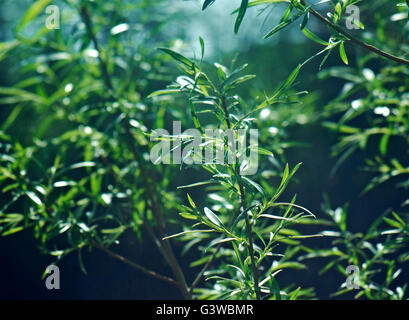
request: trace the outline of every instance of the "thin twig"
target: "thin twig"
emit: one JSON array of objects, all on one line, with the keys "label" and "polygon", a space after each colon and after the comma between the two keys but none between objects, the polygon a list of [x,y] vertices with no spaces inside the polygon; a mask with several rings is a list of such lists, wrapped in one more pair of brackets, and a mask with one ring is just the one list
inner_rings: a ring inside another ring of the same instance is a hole
[{"label": "thin twig", "polygon": [[101,251],[114,258],[121,261],[138,270],[155,278],[169,283],[178,287],[180,286],[178,282],[171,278],[160,274],[154,271],[148,269],[136,263],[131,261],[124,257],[97,243],[94,240],[93,245],[93,246]]},{"label": "thin twig", "polygon": [[198,285],[202,278],[204,274],[211,265],[216,257],[216,256],[220,249],[222,244],[218,244],[215,251],[214,252],[211,257],[203,267],[198,274],[192,283],[189,289],[190,292],[192,292],[194,288]]}]

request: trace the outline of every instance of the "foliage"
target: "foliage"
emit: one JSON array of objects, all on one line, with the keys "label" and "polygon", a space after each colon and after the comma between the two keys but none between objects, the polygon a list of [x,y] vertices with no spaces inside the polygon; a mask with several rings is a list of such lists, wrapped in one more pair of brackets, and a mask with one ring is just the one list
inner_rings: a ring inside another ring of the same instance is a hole
[{"label": "foliage", "polygon": [[[8,236],[30,228],[44,253],[55,257],[56,263],[73,252],[77,253],[80,266],[84,273],[83,251],[97,249],[153,277],[173,285],[185,299],[306,299],[315,297],[314,289],[292,283],[280,283],[279,275],[307,269],[311,258],[326,260],[320,274],[335,269],[348,279],[347,266],[352,265],[359,267],[359,290],[347,288],[345,282],[333,290],[335,296],[351,292],[355,298],[380,299],[405,299],[407,286],[401,276],[408,260],[408,199],[377,215],[367,230],[353,231],[348,222],[348,213],[356,210],[346,205],[332,209],[328,198],[323,196],[322,212],[312,212],[296,202],[288,183],[296,179],[303,158],[290,167],[286,149],[307,146],[290,138],[302,110],[313,114],[302,121],[307,125],[319,124],[321,132],[336,136],[332,155],[337,158],[330,176],[335,176],[355,153],[363,155],[361,164],[370,176],[361,194],[368,194],[388,182],[404,195],[408,188],[409,113],[408,46],[399,43],[408,37],[407,4],[401,3],[396,7],[388,1],[321,1],[315,4],[300,0],[241,0],[235,12],[234,33],[245,32],[244,22],[254,7],[281,13],[280,21],[265,34],[266,41],[286,32],[298,22],[300,31],[313,42],[314,54],[307,58],[302,55],[274,90],[268,84],[254,85],[255,74],[243,74],[250,66],[232,60],[230,66],[207,62],[205,41],[199,36],[200,58],[191,58],[179,50],[164,28],[175,17],[168,8],[174,1],[116,1],[106,4],[78,0],[56,1],[62,9],[64,28],[53,30],[43,27],[41,13],[50,2],[38,0],[25,11],[15,29],[13,39],[0,43],[0,65],[8,77],[0,80],[0,186],[2,191],[0,210],[0,234]],[[139,245],[151,245],[158,251],[172,274],[145,267],[143,260],[134,262],[116,253],[114,249],[127,233],[139,240]],[[167,164],[170,154],[163,153],[153,162],[150,157],[156,141],[166,141],[184,148],[196,140],[188,132],[157,136],[161,129],[171,129],[175,120],[200,132],[200,148],[182,154],[182,164]],[[309,87],[302,72],[319,58],[317,95],[325,91],[325,82],[338,77],[343,85],[336,97],[331,97],[324,108],[312,106],[314,94],[303,91]],[[232,130],[235,141],[240,141],[239,130],[244,132],[245,150],[233,148],[227,137],[209,136],[208,129],[224,132]],[[344,24],[353,5],[359,5],[362,20],[351,20],[360,31],[345,31]],[[245,155],[253,152],[257,155],[258,167],[254,175],[243,174],[251,165]],[[199,155],[207,150],[221,150],[222,157],[203,163]],[[259,131],[259,142],[245,145],[253,128]],[[182,265],[180,255],[193,256],[188,269]],[[205,0],[202,10],[211,10],[215,2]],[[353,50],[351,44],[369,51],[369,56]],[[339,52],[335,67],[330,53]],[[399,33],[399,39],[388,34]],[[320,218],[324,212],[329,218]]]},{"label": "foliage", "polygon": [[[208,280],[217,280],[212,290],[199,290],[202,298],[249,298],[274,297],[280,300],[282,293],[288,298],[297,293],[301,295],[304,291],[282,292],[274,277],[280,271],[285,268],[305,268],[302,264],[289,260],[299,249],[295,247],[288,250],[287,254],[282,255],[275,253],[274,249],[280,241],[309,237],[287,227],[292,224],[301,222],[314,214],[294,203],[295,196],[291,203],[276,202],[301,164],[299,164],[292,170],[286,165],[281,182],[275,190],[268,186],[268,191],[251,178],[241,174],[241,169],[246,165],[250,166],[250,161],[242,160],[240,153],[249,150],[232,149],[229,142],[206,135],[207,131],[202,128],[197,114],[207,112],[214,114],[226,129],[243,129],[247,131],[253,119],[251,116],[269,105],[279,102],[280,95],[291,83],[292,75],[278,88],[277,92],[260,104],[249,110],[240,111],[241,98],[232,91],[236,85],[251,79],[252,75],[240,76],[240,72],[245,69],[246,64],[231,71],[220,64],[214,64],[217,71],[217,82],[211,80],[196,63],[181,55],[168,49],[162,49],[174,58],[185,71],[187,75],[178,77],[174,86],[155,92],[151,96],[165,95],[188,91],[193,123],[203,134],[203,138],[206,142],[201,144],[203,149],[209,145],[216,150],[221,144],[225,160],[229,158],[229,153],[233,153],[235,161],[231,164],[227,161],[217,164],[216,159],[202,165],[212,176],[209,180],[178,188],[187,188],[210,183],[217,185],[211,189],[218,192],[211,195],[213,199],[222,204],[217,213],[205,206],[203,211],[198,208],[192,198],[187,194],[190,206],[183,207],[182,217],[197,221],[194,225],[179,233],[166,237],[170,238],[183,236],[188,246],[205,241],[209,242],[201,249],[204,253],[213,251],[212,255],[205,256],[199,263],[209,263],[216,257],[222,260],[224,267],[206,271],[207,265],[200,274],[205,273]],[[256,148],[259,154],[273,157],[271,152],[251,144],[245,149]],[[182,143],[191,142],[193,138],[182,133],[183,137],[171,136],[172,141],[182,138]],[[263,265],[268,256],[283,256],[272,264]],[[229,242],[233,248],[219,253],[220,247]],[[280,207],[288,207],[281,215],[273,215]],[[189,157],[196,158],[197,154],[186,153],[183,158]],[[197,110],[196,106],[200,107],[211,108]],[[235,130],[236,140],[240,139]],[[202,54],[205,48],[202,41]],[[299,244],[290,241],[290,245]],[[259,239],[256,243],[255,235]]]}]

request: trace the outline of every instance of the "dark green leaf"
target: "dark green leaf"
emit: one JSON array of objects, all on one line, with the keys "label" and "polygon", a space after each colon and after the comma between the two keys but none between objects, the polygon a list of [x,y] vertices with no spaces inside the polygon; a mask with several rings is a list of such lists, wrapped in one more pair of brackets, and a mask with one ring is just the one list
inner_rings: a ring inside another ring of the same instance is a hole
[{"label": "dark green leaf", "polygon": [[234,25],[234,30],[235,34],[237,34],[239,30],[239,28],[241,24],[247,9],[248,5],[248,0],[242,0],[238,15],[236,19],[235,26]]},{"label": "dark green leaf", "polygon": [[215,0],[205,0],[202,7],[202,10],[204,10],[215,2]]}]

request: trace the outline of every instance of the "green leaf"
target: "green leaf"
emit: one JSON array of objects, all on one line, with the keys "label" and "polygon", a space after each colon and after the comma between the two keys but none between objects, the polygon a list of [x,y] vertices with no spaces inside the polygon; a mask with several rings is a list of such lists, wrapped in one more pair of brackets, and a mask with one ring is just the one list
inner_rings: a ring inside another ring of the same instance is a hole
[{"label": "green leaf", "polygon": [[280,21],[280,22],[287,21],[287,20],[291,14],[293,8],[292,4],[289,4]]},{"label": "green leaf", "polygon": [[344,46],[344,42],[341,42],[339,46],[339,50],[340,56],[343,62],[347,65],[348,65],[348,60],[345,50]]},{"label": "green leaf", "polygon": [[230,238],[226,238],[218,239],[213,240],[205,250],[206,251],[210,248],[216,245],[228,242],[235,241],[238,239],[231,237]]},{"label": "green leaf", "polygon": [[290,174],[289,172],[289,168],[287,163],[284,171],[282,180],[274,195],[270,201],[269,202],[267,206],[271,206],[271,205],[281,194],[285,189],[287,185],[302,163],[298,163],[293,169]]},{"label": "green leaf", "polygon": [[26,193],[29,198],[35,203],[38,205],[42,205],[42,201],[41,200],[35,193],[31,191],[27,191]]},{"label": "green leaf", "polygon": [[387,151],[388,142],[389,140],[390,134],[384,134],[381,139],[380,141],[379,148],[380,152],[382,155],[386,155]]},{"label": "green leaf", "polygon": [[20,42],[16,40],[12,40],[14,41],[5,42],[1,42],[0,45],[0,61],[4,59],[7,55],[8,52],[16,47],[20,44]]},{"label": "green leaf", "polygon": [[300,26],[300,29],[303,30],[306,26],[308,22],[309,16],[309,12],[307,12],[304,16],[303,20]]},{"label": "green leaf", "polygon": [[339,19],[341,15],[341,9],[342,11],[341,4],[342,3],[338,2],[335,7],[334,23],[336,23]]},{"label": "green leaf", "polygon": [[204,133],[203,128],[202,128],[198,117],[197,114],[196,110],[192,101],[193,100],[189,100],[190,111],[191,113],[192,119],[196,129],[198,129],[203,135]]},{"label": "green leaf", "polygon": [[395,218],[396,220],[400,222],[403,227],[405,224],[406,224],[404,220],[395,212],[393,210],[392,214]]},{"label": "green leaf", "polygon": [[194,63],[190,60],[182,55],[174,51],[167,48],[159,48],[159,50],[160,50],[171,56],[171,57],[185,66],[190,70],[193,70],[194,66]]},{"label": "green leaf", "polygon": [[296,300],[296,298],[301,288],[302,287],[298,287],[291,295],[289,298],[289,300]]},{"label": "green leaf", "polygon": [[229,87],[232,87],[239,84],[252,79],[256,77],[256,75],[247,75],[240,77],[232,81],[229,85]]},{"label": "green leaf", "polygon": [[23,230],[25,228],[21,226],[13,228],[12,228],[2,233],[2,236],[5,236],[13,234]]},{"label": "green leaf", "polygon": [[105,234],[109,234],[120,233],[124,231],[125,231],[126,227],[124,226],[118,226],[120,227],[109,229],[103,229],[102,228],[101,233]]},{"label": "green leaf", "polygon": [[302,29],[302,31],[308,38],[317,43],[321,44],[328,47],[329,43],[323,40],[310,31],[309,29],[305,27],[305,28]]},{"label": "green leaf", "polygon": [[248,5],[248,0],[242,0],[238,15],[236,19],[235,26],[234,25],[234,30],[235,34],[237,34],[239,30],[239,28],[241,24],[247,9]]},{"label": "green leaf", "polygon": [[273,272],[280,269],[284,269],[287,268],[301,270],[306,269],[306,266],[303,264],[298,262],[292,261],[288,261],[286,262],[280,263],[274,266],[270,271],[271,272]]},{"label": "green leaf", "polygon": [[84,265],[82,255],[82,248],[80,247],[77,252],[78,252],[78,259],[81,271],[86,275],[88,274]]},{"label": "green leaf", "polygon": [[276,26],[269,32],[264,36],[264,39],[266,39],[270,37],[279,31],[295,21],[296,20],[305,13],[303,12],[299,12],[291,17],[291,18],[281,22]]},{"label": "green leaf", "polygon": [[39,0],[32,4],[31,6],[25,13],[22,19],[19,23],[16,29],[17,32],[20,32],[23,28],[40,14],[40,13],[44,8],[46,6],[52,1],[50,0]]},{"label": "green leaf", "polygon": [[214,230],[187,230],[189,231],[185,231],[162,238],[162,240],[165,240],[173,238],[184,235],[192,233],[203,233],[214,232]]},{"label": "green leaf", "polygon": [[205,0],[202,7],[202,10],[204,10],[215,2],[215,0]]},{"label": "green leaf", "polygon": [[242,71],[248,66],[248,64],[244,64],[232,71],[225,81],[223,82],[222,87],[224,87],[226,86],[233,81],[234,81],[234,77]]},{"label": "green leaf", "polygon": [[197,260],[190,263],[189,265],[191,268],[196,267],[202,265],[206,263],[210,260],[212,256],[210,255],[206,255],[208,256],[205,256]]},{"label": "green leaf", "polygon": [[[254,6],[266,4],[270,4],[277,3],[286,2],[290,3],[292,1],[290,0],[255,0],[248,3],[248,7],[252,7]],[[239,12],[239,7],[232,12],[232,14]]]},{"label": "green leaf", "polygon": [[191,195],[187,194],[187,197],[190,204],[192,208],[196,209],[196,206],[194,202],[190,196]]},{"label": "green leaf", "polygon": [[190,213],[185,212],[181,212],[178,214],[184,218],[192,220],[198,220],[198,217]]},{"label": "green leaf", "polygon": [[282,29],[289,25],[292,21],[284,21],[286,22],[282,22],[276,26],[264,36],[264,39],[266,39],[270,37]]},{"label": "green leaf", "polygon": [[246,182],[245,183],[246,185],[251,187],[255,190],[256,190],[261,194],[264,199],[266,198],[266,194],[265,191],[259,184],[252,180],[244,176],[241,176],[241,179]]},{"label": "green leaf", "polygon": [[361,21],[353,18],[352,17],[351,21],[354,25],[358,26],[360,29],[364,30],[365,28],[365,27]]},{"label": "green leaf", "polygon": [[53,187],[58,188],[70,186],[75,186],[77,183],[75,181],[71,181],[72,180],[68,181],[57,181],[53,183]]},{"label": "green leaf", "polygon": [[283,220],[291,222],[296,222],[297,220],[295,219],[287,218],[280,216],[273,215],[267,214],[263,214],[259,215],[259,217],[263,217],[275,220]]},{"label": "green leaf", "polygon": [[11,104],[19,102],[31,101],[40,104],[42,104],[46,102],[44,98],[38,95],[32,93],[28,91],[22,89],[9,87],[0,87],[0,94],[8,96],[5,98],[1,98],[1,103],[7,104]]},{"label": "green leaf", "polygon": [[205,47],[203,38],[200,36],[199,35],[199,40],[201,48],[201,59],[203,59],[205,50]]},{"label": "green leaf", "polygon": [[279,285],[277,281],[274,276],[275,275],[271,275],[269,281],[270,287],[274,290],[272,290],[275,296],[276,300],[281,300],[281,294]]},{"label": "green leaf", "polygon": [[215,182],[211,180],[206,180],[208,181],[204,181],[191,184],[188,185],[178,186],[177,189],[189,188],[203,185],[213,183]]},{"label": "green leaf", "polygon": [[[10,213],[3,216],[5,217],[0,219],[0,223],[9,223],[16,224],[23,220],[24,218],[25,217],[21,214],[17,213]],[[1,214],[0,217],[3,217]]]},{"label": "green leaf", "polygon": [[323,66],[332,52],[333,48],[329,49],[328,50],[328,51],[322,60],[319,66],[319,70],[321,70]]},{"label": "green leaf", "polygon": [[302,66],[301,64],[294,69],[290,75],[275,92],[270,99],[276,98],[277,97],[288,88],[291,86],[297,77]]},{"label": "green leaf", "polygon": [[150,94],[149,94],[147,98],[151,98],[155,96],[164,95],[168,95],[173,94],[180,93],[180,90],[178,89],[166,89],[162,90],[159,90],[155,91]]},{"label": "green leaf", "polygon": [[238,214],[233,223],[231,227],[231,230],[233,230],[236,226],[239,221],[243,215],[257,207],[258,206],[254,205],[250,207],[243,211],[239,214]]},{"label": "green leaf", "polygon": [[384,221],[391,226],[396,228],[401,229],[402,227],[399,222],[396,221],[388,218],[386,217],[384,217]]},{"label": "green leaf", "polygon": [[227,77],[225,71],[222,69],[226,69],[224,67],[217,63],[215,63],[216,68],[217,66],[217,71],[218,77],[221,82],[224,82],[225,81]]},{"label": "green leaf", "polygon": [[97,164],[95,162],[89,161],[86,161],[82,162],[76,163],[72,165],[71,164],[68,168],[67,166],[67,170],[72,169],[74,169],[86,167],[93,167]]},{"label": "green leaf", "polygon": [[244,279],[245,279],[245,275],[244,271],[240,268],[234,265],[228,264],[227,263],[226,267],[230,267],[238,271],[242,277]]},{"label": "green leaf", "polygon": [[258,154],[270,156],[274,157],[274,154],[270,151],[266,149],[259,147],[257,149]]},{"label": "green leaf", "polygon": [[211,222],[220,227],[223,227],[223,223],[221,221],[214,212],[212,212],[209,208],[205,207],[204,210],[204,212],[206,216]]}]

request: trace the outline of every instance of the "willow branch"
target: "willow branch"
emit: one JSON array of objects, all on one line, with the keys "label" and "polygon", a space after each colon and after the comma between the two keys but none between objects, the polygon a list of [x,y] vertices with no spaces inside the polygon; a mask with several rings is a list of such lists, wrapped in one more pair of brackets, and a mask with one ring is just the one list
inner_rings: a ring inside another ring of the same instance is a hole
[{"label": "willow branch", "polygon": [[[249,220],[248,213],[245,216],[246,227],[249,240],[248,249],[251,261],[253,273],[254,281],[254,288],[257,301],[261,299],[259,285],[258,273],[257,264],[255,260],[253,240],[252,233],[252,226]],[[245,211],[247,210],[246,199],[245,193],[243,185],[240,180],[240,173],[237,173],[241,204],[242,209]],[[225,115],[226,123],[229,129],[231,129],[230,115],[229,114],[225,96],[226,95],[222,94],[222,105]]]},{"label": "willow branch", "polygon": [[[254,283],[254,287],[257,301],[261,299],[260,292],[258,274],[257,264],[255,260],[253,241],[252,232],[252,226],[249,220],[249,217],[247,213],[245,216],[245,220],[249,243],[247,247],[248,247],[250,257],[253,271]],[[243,186],[240,182],[239,184],[241,201],[242,207],[244,211],[248,209],[247,208],[245,198],[245,194]]]},{"label": "willow branch", "polygon": [[[342,28],[335,24],[312,8],[310,7],[308,11],[322,22],[326,24],[349,39],[346,41],[349,41],[366,49],[386,58],[393,61],[409,66],[409,60],[395,56],[384,51],[374,46],[367,44],[364,42],[353,36]],[[302,1],[304,4],[306,2]]]}]

